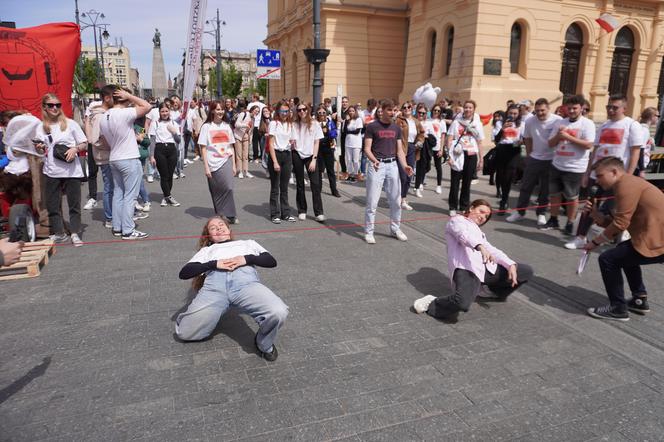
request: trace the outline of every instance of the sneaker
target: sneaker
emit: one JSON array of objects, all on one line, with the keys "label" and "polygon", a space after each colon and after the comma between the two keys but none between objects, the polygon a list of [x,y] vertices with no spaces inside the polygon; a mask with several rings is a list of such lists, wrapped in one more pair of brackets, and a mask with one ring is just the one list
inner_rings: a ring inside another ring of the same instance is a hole
[{"label": "sneaker", "polygon": [[148,234],[134,229],[131,234],[126,235],[122,234],[122,240],[134,240],[147,238],[150,235]]},{"label": "sneaker", "polygon": [[365,242],[369,244],[376,244],[376,242],[375,238],[373,234],[365,234]]},{"label": "sneaker", "polygon": [[435,190],[435,193],[438,194],[442,194],[442,186],[437,186]]},{"label": "sneaker", "polygon": [[505,219],[507,220],[505,221],[512,223],[522,220],[525,216],[523,215],[521,215],[518,211],[513,213]]},{"label": "sneaker", "polygon": [[625,322],[629,320],[629,316],[628,312],[618,312],[610,305],[606,305],[604,306],[588,308],[587,313],[593,317],[599,319],[603,319],[620,321]]},{"label": "sneaker", "polygon": [[336,197],[337,198],[341,198],[341,196],[339,192],[338,191],[334,191],[333,193],[332,191],[332,196]]},{"label": "sneaker", "polygon": [[248,178],[254,178],[254,176],[250,173],[248,171],[244,173],[245,177]]},{"label": "sneaker", "polygon": [[188,165],[188,164],[192,164],[194,162],[186,158],[184,160],[184,163]]},{"label": "sneaker", "polygon": [[151,202],[147,202],[143,204],[142,212],[150,212],[151,208]]},{"label": "sneaker", "polygon": [[452,217],[457,215],[457,211],[455,210],[450,210],[449,212],[449,216]]},{"label": "sneaker", "polygon": [[567,235],[572,236],[573,234],[573,227],[574,229],[573,222],[568,220],[563,231],[564,234]]},{"label": "sneaker", "polygon": [[117,231],[113,230],[112,231],[113,236],[117,237],[121,237],[122,236],[122,232],[121,231]]},{"label": "sneaker", "polygon": [[104,222],[104,227],[108,229],[112,229],[113,225],[112,227],[112,221],[108,221],[108,220]]},{"label": "sneaker", "polygon": [[399,230],[395,232],[392,232],[392,236],[399,240],[400,241],[407,241],[408,239],[406,235],[400,230]]},{"label": "sneaker", "polygon": [[508,209],[507,204],[503,203],[499,203],[499,208],[496,214],[499,216],[504,216],[506,213]]},{"label": "sneaker", "polygon": [[298,219],[302,221],[306,220],[306,213],[301,213],[298,215]]},{"label": "sneaker", "polygon": [[415,196],[419,198],[423,198],[423,194],[421,188],[419,188],[415,190]]},{"label": "sneaker", "polygon": [[322,213],[321,215],[317,215],[315,218],[316,221],[319,222],[324,222],[326,219],[324,215]]},{"label": "sneaker", "polygon": [[182,172],[179,173],[179,178],[184,178],[187,176]]},{"label": "sneaker", "polygon": [[136,202],[135,205],[135,210],[139,211],[143,211],[143,207],[140,203]]},{"label": "sneaker", "polygon": [[271,219],[272,223],[277,224],[281,224],[281,219],[278,217],[276,217]]},{"label": "sneaker", "polygon": [[538,228],[541,230],[549,230],[558,229],[560,228],[558,219],[552,217],[543,225]]},{"label": "sneaker", "polygon": [[628,310],[642,315],[646,313],[650,312],[649,306],[646,297],[632,297],[627,304]]},{"label": "sneaker", "polygon": [[50,235],[49,239],[54,242],[57,243],[65,243],[69,241],[70,237],[65,233],[61,233],[63,234],[58,234]]},{"label": "sneaker", "polygon": [[472,180],[471,181],[471,185],[475,185],[479,183],[479,180],[478,179],[474,179]]},{"label": "sneaker", "polygon": [[175,207],[179,207],[180,205],[180,203],[172,196],[170,196],[166,198],[167,203],[172,206]]},{"label": "sneaker", "polygon": [[179,175],[176,173],[173,174],[173,179],[179,179]]},{"label": "sneaker", "polygon": [[257,337],[256,335],[255,344],[259,354],[261,357],[269,362],[274,362],[278,357],[278,352],[276,346],[273,344],[270,352],[265,352],[261,350],[258,346],[257,342]]},{"label": "sneaker", "polygon": [[537,225],[540,226],[544,226],[547,222],[545,215],[541,214],[537,216]]},{"label": "sneaker", "polygon": [[239,224],[239,219],[236,217],[228,217],[228,219],[229,223],[234,225]]},{"label": "sneaker", "polygon": [[574,239],[564,244],[564,248],[571,250],[582,249],[586,244],[587,243],[586,238],[578,236],[577,235]]},{"label": "sneaker", "polygon": [[243,179],[244,177],[243,172],[239,172],[237,176],[239,179]]},{"label": "sneaker", "polygon": [[94,198],[90,198],[86,203],[83,208],[85,210],[91,210],[96,207],[97,207],[97,202]]},{"label": "sneaker", "polygon": [[409,205],[407,201],[403,200],[401,204],[401,208],[404,210],[411,211],[413,210],[413,207]]},{"label": "sneaker", "polygon": [[423,313],[427,311],[431,303],[437,298],[432,295],[427,295],[414,301],[413,306],[414,311],[419,314]]},{"label": "sneaker", "polygon": [[200,159],[200,157],[201,156],[197,155],[193,158],[193,161],[199,161]]},{"label": "sneaker", "polygon": [[285,217],[284,220],[290,222],[295,222],[298,220],[293,216],[287,216],[289,217]]},{"label": "sneaker", "polygon": [[83,241],[81,239],[78,234],[73,233],[71,236],[71,240],[72,244],[76,247],[79,247],[84,245]]},{"label": "sneaker", "polygon": [[149,214],[141,211],[142,212],[135,212],[133,219],[135,221],[145,219],[149,217]]},{"label": "sneaker", "polygon": [[147,182],[149,183],[153,183],[154,181],[154,177],[152,175],[148,175],[147,178]]},{"label": "sneaker", "polygon": [[163,198],[161,201],[160,206],[162,207],[166,207],[168,204],[167,200],[165,199],[167,198]]}]

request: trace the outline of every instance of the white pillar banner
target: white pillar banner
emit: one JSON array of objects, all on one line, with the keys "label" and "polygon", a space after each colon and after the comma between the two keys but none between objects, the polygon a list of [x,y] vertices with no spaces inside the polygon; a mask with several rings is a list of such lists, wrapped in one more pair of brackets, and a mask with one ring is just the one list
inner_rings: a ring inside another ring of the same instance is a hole
[{"label": "white pillar banner", "polygon": [[186,52],[184,72],[183,95],[183,123],[186,118],[187,113],[199,73],[200,61],[202,46],[203,30],[205,19],[207,0],[192,0],[191,4],[186,46]]}]

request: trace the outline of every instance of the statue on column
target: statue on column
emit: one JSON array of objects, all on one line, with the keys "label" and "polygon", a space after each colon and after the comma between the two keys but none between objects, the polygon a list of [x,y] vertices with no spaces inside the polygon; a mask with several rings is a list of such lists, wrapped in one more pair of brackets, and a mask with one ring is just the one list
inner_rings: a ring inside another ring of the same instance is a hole
[{"label": "statue on column", "polygon": [[160,47],[161,43],[160,38],[161,35],[158,29],[159,28],[155,28],[155,33],[153,39],[154,47]]}]

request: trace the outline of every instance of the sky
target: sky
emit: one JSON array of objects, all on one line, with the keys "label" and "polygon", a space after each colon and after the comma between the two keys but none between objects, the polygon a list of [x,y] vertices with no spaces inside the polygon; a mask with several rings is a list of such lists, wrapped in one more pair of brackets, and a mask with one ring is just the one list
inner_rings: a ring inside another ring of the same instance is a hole
[{"label": "sky", "polygon": [[[153,39],[155,28],[161,32],[161,43],[167,78],[169,73],[173,79],[181,69],[182,56],[185,45],[190,2],[186,0],[163,0],[153,1],[131,0],[79,0],[79,13],[94,10],[104,13],[110,36],[108,41],[114,43],[116,37],[123,40],[124,45],[129,48],[132,67],[138,68],[143,87],[151,88]],[[221,48],[225,50],[241,52],[249,52],[266,46],[262,43],[267,33],[267,0],[208,0],[206,17],[211,20],[216,16],[216,9],[220,8],[220,18],[227,23],[222,28]],[[75,0],[0,0],[2,4],[0,11],[0,21],[15,21],[17,28],[30,27],[47,23],[75,21]],[[82,32],[82,45],[94,46],[93,31],[91,27]],[[206,34],[203,41],[206,49],[215,47],[214,37]],[[208,26],[205,30],[213,30]]]}]

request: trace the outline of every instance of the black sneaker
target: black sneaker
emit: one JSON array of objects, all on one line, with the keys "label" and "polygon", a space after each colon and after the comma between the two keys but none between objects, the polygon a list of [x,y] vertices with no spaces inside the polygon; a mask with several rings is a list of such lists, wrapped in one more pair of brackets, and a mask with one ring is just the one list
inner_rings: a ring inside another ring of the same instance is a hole
[{"label": "black sneaker", "polygon": [[560,228],[559,223],[557,218],[555,218],[551,217],[545,224],[539,227],[539,230],[549,230],[558,229]]},{"label": "black sneaker", "polygon": [[503,216],[506,214],[507,208],[507,204],[501,202],[499,205],[499,211],[495,214],[499,216]]},{"label": "black sneaker", "polygon": [[629,320],[629,316],[628,312],[617,312],[611,305],[604,306],[588,308],[587,313],[591,316],[598,319],[603,319],[620,321],[625,322]]},{"label": "black sneaker", "polygon": [[564,234],[571,236],[573,235],[573,223],[570,221],[568,221],[565,226],[564,230],[563,231]]},{"label": "black sneaker", "polygon": [[646,297],[632,297],[628,302],[627,307],[628,305],[628,310],[642,315],[646,313],[650,312],[649,306]]},{"label": "black sneaker", "polygon": [[257,341],[257,336],[256,334],[255,341],[256,347],[260,356],[269,362],[271,362],[275,361],[278,357],[278,352],[276,347],[273,343],[272,350],[270,353],[262,351],[258,346]]}]

